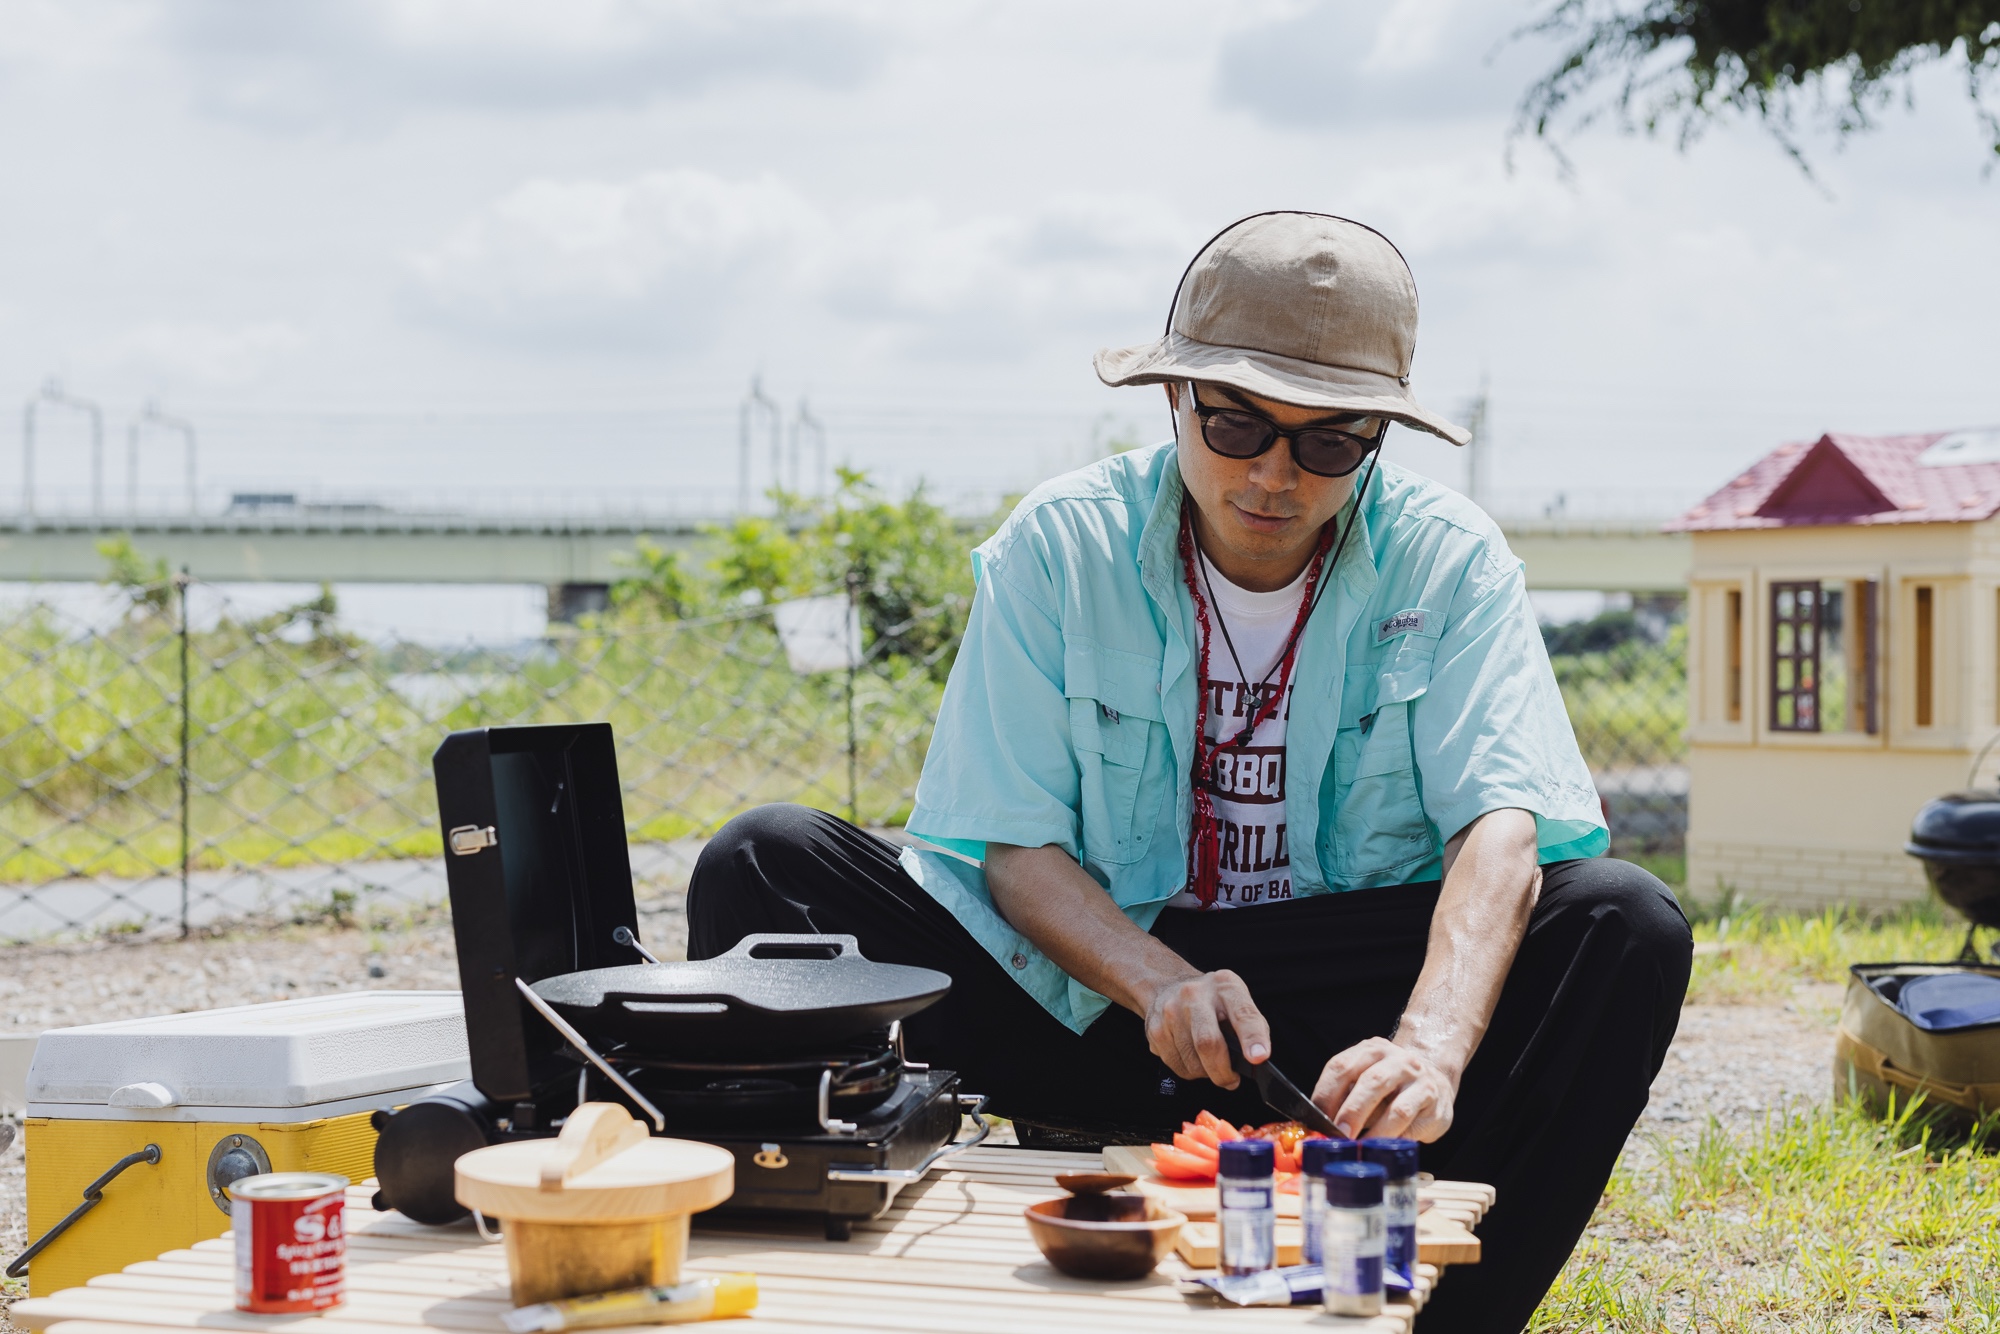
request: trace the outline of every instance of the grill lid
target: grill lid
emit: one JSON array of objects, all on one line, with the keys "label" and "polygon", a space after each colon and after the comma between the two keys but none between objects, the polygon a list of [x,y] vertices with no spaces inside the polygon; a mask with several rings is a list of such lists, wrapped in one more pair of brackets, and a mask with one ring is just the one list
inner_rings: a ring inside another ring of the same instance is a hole
[{"label": "grill lid", "polygon": [[1961,865],[2000,865],[2000,791],[1980,789],[1947,794],[1924,804],[1915,818],[1905,851],[1910,855],[1931,862]]}]

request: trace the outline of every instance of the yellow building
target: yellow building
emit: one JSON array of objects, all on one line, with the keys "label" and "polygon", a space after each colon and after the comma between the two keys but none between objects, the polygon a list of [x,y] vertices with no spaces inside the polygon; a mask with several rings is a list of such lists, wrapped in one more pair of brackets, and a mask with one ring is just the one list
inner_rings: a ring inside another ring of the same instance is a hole
[{"label": "yellow building", "polygon": [[[1913,816],[1926,799],[1967,786],[1969,767],[2000,724],[2000,451],[2000,430],[1888,437],[1822,436],[1816,443],[1783,445],[1667,527],[1692,534],[1689,616],[1689,889],[1703,897],[1728,887],[1771,905],[1889,907],[1927,894],[1921,867],[1901,850]],[[1978,778],[1992,783],[1995,759],[1986,760]]]}]

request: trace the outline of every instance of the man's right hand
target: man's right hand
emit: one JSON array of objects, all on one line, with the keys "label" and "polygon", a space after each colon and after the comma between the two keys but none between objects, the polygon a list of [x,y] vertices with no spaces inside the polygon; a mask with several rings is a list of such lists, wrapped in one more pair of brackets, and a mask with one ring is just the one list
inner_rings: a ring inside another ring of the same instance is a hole
[{"label": "man's right hand", "polygon": [[988,842],[985,866],[987,886],[1001,915],[1071,977],[1144,1018],[1149,1046],[1181,1079],[1207,1078],[1229,1090],[1239,1085],[1223,1036],[1223,1023],[1230,1023],[1248,1060],[1258,1064],[1270,1057],[1270,1030],[1240,977],[1227,969],[1205,974],[1129,919],[1102,888],[1059,846],[1022,847]]},{"label": "man's right hand", "polygon": [[1234,1089],[1239,1083],[1223,1034],[1223,1024],[1232,1026],[1247,1060],[1254,1064],[1269,1059],[1270,1029],[1242,980],[1230,970],[1200,973],[1157,985],[1144,1011],[1149,1048],[1182,1079],[1206,1078],[1224,1089]]}]

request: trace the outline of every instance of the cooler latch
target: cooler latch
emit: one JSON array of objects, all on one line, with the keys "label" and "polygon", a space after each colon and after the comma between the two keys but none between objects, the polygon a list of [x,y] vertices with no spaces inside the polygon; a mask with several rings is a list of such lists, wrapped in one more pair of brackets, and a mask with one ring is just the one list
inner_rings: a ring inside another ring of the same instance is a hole
[{"label": "cooler latch", "polygon": [[466,856],[475,854],[484,848],[498,846],[497,829],[493,826],[466,825],[453,828],[447,834],[447,844],[455,855]]}]

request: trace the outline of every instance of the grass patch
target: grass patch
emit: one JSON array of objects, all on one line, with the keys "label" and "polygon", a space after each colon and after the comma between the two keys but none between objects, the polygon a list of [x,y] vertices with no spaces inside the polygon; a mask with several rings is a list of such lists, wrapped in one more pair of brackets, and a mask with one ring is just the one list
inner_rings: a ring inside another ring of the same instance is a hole
[{"label": "grass patch", "polygon": [[[558,627],[527,656],[484,650],[442,653],[321,632],[301,639],[295,626],[224,622],[189,639],[190,862],[197,871],[332,864],[440,855],[430,755],[446,732],[475,726],[606,720],[616,729],[629,835],[636,839],[673,839],[710,831],[743,808],[789,799],[879,823],[907,809],[941,694],[941,664],[900,653],[901,644],[879,637],[852,683],[853,759],[847,755],[850,709],[847,673],[794,674],[763,608],[693,619]],[[0,615],[0,886],[29,886],[76,877],[138,877],[177,872],[180,863],[181,645],[169,618],[139,615],[106,631],[78,631],[41,607]]]},{"label": "grass patch", "polygon": [[1650,1153],[1628,1154],[1611,1180],[1594,1221],[1529,1327],[1538,1334],[1578,1331],[1660,1334],[1698,1331],[2000,1331],[2000,1166],[1987,1144],[1999,1117],[1954,1140],[1919,1101],[1880,1121],[1851,1106],[1770,1115],[1758,1133],[1738,1142],[1712,1122],[1692,1147],[1656,1140]]},{"label": "grass patch", "polygon": [[1964,939],[1965,925],[1932,903],[1919,904],[1888,915],[1833,907],[1811,915],[1775,912],[1733,900],[1705,904],[1683,900],[1695,929],[1696,953],[1688,996],[1689,1004],[1766,1003],[1788,999],[1800,983],[1845,983],[1852,963],[1887,961],[1945,961],[1955,958]]},{"label": "grass patch", "polygon": [[1685,901],[1686,867],[1686,858],[1684,854],[1656,854],[1641,852],[1614,854],[1653,874]]}]

